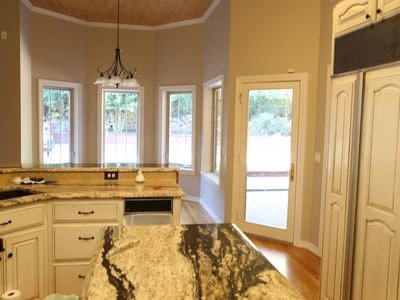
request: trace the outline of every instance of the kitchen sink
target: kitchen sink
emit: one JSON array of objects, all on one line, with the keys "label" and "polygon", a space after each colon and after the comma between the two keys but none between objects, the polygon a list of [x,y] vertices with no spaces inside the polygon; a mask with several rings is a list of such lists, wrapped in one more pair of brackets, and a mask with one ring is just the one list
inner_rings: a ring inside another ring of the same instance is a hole
[{"label": "kitchen sink", "polygon": [[36,194],[38,193],[28,190],[16,189],[12,189],[14,190],[6,190],[0,191],[0,200],[4,200],[14,198],[31,195]]}]

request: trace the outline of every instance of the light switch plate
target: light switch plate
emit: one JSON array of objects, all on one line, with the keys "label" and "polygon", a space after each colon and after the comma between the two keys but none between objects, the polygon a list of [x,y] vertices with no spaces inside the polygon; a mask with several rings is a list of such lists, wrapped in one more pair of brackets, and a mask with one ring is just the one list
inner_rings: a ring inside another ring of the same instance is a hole
[{"label": "light switch plate", "polygon": [[7,31],[1,31],[1,38],[2,40],[6,40],[7,38]]}]

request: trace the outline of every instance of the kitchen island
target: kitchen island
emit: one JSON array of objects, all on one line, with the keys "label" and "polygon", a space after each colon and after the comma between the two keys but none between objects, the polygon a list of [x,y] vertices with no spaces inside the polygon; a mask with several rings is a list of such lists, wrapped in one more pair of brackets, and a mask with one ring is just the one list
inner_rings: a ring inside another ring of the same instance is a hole
[{"label": "kitchen island", "polygon": [[[46,295],[54,293],[67,294],[81,294],[83,281],[92,257],[101,237],[100,233],[103,228],[109,226],[118,226],[124,223],[129,216],[129,220],[138,217],[140,222],[149,219],[149,210],[130,216],[126,214],[126,202],[136,202],[141,204],[158,200],[166,201],[170,203],[163,217],[174,224],[180,224],[180,210],[181,196],[185,195],[179,184],[179,170],[159,165],[122,166],[80,165],[60,165],[58,166],[30,166],[0,167],[0,245],[2,245],[0,253],[0,295],[7,291],[16,289],[21,290],[21,299],[43,299]],[[140,169],[145,178],[145,182],[135,182]],[[135,212],[131,205],[128,213]],[[35,181],[30,184],[24,182]]]},{"label": "kitchen island", "polygon": [[297,291],[270,263],[235,225],[229,224],[209,224],[205,225],[161,225],[117,226],[105,228],[96,253],[91,262],[83,287],[82,299],[242,299],[303,299]]}]

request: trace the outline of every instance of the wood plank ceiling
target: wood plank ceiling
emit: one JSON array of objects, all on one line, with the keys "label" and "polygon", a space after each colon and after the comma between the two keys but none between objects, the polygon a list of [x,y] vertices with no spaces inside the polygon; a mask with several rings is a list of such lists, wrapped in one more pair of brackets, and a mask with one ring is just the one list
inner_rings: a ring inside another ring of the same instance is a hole
[{"label": "wood plank ceiling", "polygon": [[[156,26],[199,18],[200,19],[214,0],[120,0],[120,23],[123,24],[137,25]],[[90,22],[116,23],[117,9],[117,0],[30,0],[33,6]]]}]

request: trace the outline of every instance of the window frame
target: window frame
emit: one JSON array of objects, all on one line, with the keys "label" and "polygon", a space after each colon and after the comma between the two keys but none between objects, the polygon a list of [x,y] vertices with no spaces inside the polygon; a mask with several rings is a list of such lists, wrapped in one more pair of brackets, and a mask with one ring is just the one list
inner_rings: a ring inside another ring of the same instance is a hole
[{"label": "window frame", "polygon": [[[144,145],[144,140],[143,136],[144,128],[144,87],[130,88],[122,88],[106,87],[98,86],[98,140],[97,153],[98,161],[102,164],[106,164],[104,160],[104,103],[103,98],[104,92],[138,92],[138,120],[137,129],[138,129],[137,136],[137,164],[143,163]],[[113,165],[116,163],[108,163]]]},{"label": "window frame", "polygon": [[78,83],[43,79],[38,79],[38,143],[39,143],[38,147],[39,151],[38,155],[40,164],[43,164],[43,117],[44,113],[43,108],[43,88],[66,90],[70,90],[71,92],[70,116],[71,128],[71,135],[70,156],[69,163],[80,163],[83,161],[82,133],[82,84]]},{"label": "window frame", "polygon": [[[221,184],[223,169],[224,145],[224,75],[219,75],[203,83],[203,104],[202,108],[203,112],[202,121],[202,156],[201,175],[206,179],[220,189]],[[219,172],[215,172],[215,144],[214,99],[214,90],[221,87],[221,144],[220,153],[221,157],[220,161]],[[210,112],[212,113],[205,113]]]},{"label": "window frame", "polygon": [[183,93],[188,92],[192,93],[192,168],[180,168],[180,173],[190,175],[194,175],[196,170],[196,153],[195,149],[196,139],[196,85],[183,85],[179,86],[159,86],[159,98],[161,101],[160,109],[161,107],[159,126],[159,155],[159,162],[162,164],[169,164],[168,157],[169,143],[168,139],[169,127],[169,95],[175,93]]}]

